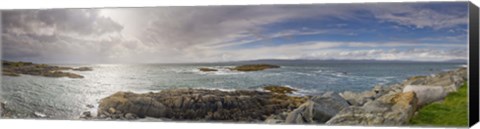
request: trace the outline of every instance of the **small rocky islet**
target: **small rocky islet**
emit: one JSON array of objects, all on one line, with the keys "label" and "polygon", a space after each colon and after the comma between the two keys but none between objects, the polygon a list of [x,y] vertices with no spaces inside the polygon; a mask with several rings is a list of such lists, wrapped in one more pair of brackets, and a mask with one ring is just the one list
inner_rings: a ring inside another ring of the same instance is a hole
[{"label": "small rocky islet", "polygon": [[248,65],[243,65],[237,66],[233,68],[229,68],[229,70],[236,71],[248,72],[253,71],[260,71],[268,69],[280,68],[281,67],[277,65],[267,64],[250,64]]},{"label": "small rocky islet", "polygon": [[199,68],[200,71],[204,72],[208,72],[219,71],[217,69],[209,68]]},{"label": "small rocky islet", "polygon": [[81,71],[92,71],[93,69],[89,67],[82,67],[76,68],[66,67],[56,66],[44,64],[35,64],[31,62],[19,62],[7,61],[3,60],[2,63],[2,75],[6,76],[10,76],[17,77],[21,75],[22,74],[35,76],[52,77],[57,77],[80,78],[84,78],[84,76],[74,73],[69,72],[65,72],[66,70]]},{"label": "small rocky islet", "polygon": [[[280,68],[281,67],[277,65],[267,64],[246,64],[248,65],[243,65],[237,66],[230,68],[226,68],[231,71],[247,72],[260,71],[268,69]],[[218,71],[218,69],[203,67],[202,68],[198,68],[200,71],[205,72],[213,72]]]}]

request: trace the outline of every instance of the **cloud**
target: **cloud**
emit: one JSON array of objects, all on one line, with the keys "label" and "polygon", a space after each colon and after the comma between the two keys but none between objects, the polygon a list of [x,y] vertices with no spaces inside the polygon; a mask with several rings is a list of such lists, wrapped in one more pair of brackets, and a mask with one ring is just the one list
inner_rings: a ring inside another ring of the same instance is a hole
[{"label": "cloud", "polygon": [[[365,59],[390,60],[400,60],[423,61],[444,61],[458,59],[467,59],[468,57],[465,45],[458,45],[446,44],[442,45],[434,44],[426,44],[418,45],[414,43],[388,43],[366,42],[303,42],[301,43],[266,46],[254,48],[237,49],[229,50],[211,50],[207,55],[196,55],[197,57],[191,57],[191,62],[220,61],[236,61],[247,60],[270,59],[348,59],[361,60]],[[423,48],[418,47],[423,45]]]},{"label": "cloud", "polygon": [[329,15],[333,15],[338,14],[339,17],[345,14],[340,13],[345,9],[337,9],[336,11],[330,7],[320,9],[310,5],[298,6],[286,6],[282,5],[270,6],[227,6],[205,7],[199,7],[159,8],[154,10],[150,10],[149,13],[154,13],[157,17],[152,18],[155,19],[149,23],[143,34],[140,38],[143,42],[153,42],[159,44],[174,44],[175,47],[182,48],[185,46],[196,45],[206,45],[223,43],[232,41],[237,39],[250,37],[259,38],[265,38],[266,32],[265,28],[263,26],[280,22],[291,19],[308,18],[313,18],[314,16]]},{"label": "cloud", "polygon": [[[429,5],[428,3],[411,3],[409,4],[394,4],[376,5],[372,5],[371,10],[375,17],[382,20],[386,22],[391,22],[406,26],[412,26],[416,28],[425,28],[442,29],[454,27],[460,25],[466,25],[468,22],[468,15],[466,12],[467,7],[467,3],[463,3],[463,9],[453,8],[448,9],[452,11],[442,11],[437,8],[436,10],[424,5]],[[463,12],[458,10],[464,10]],[[444,8],[449,6],[445,6]],[[432,5],[436,4],[431,4]]]},{"label": "cloud", "polygon": [[100,61],[107,58],[111,52],[114,52],[116,47],[122,45],[122,42],[128,42],[128,40],[122,38],[119,32],[124,28],[111,19],[106,17],[102,17],[98,15],[98,10],[86,9],[57,9],[55,10],[22,10],[2,11],[2,50],[4,57],[20,60],[33,60],[41,62],[58,60],[69,61],[80,61],[84,60],[95,61]]},{"label": "cloud", "polygon": [[[457,43],[462,41],[462,37],[452,37],[446,42],[453,42],[458,44],[435,44],[421,43],[425,41],[436,42],[435,37],[429,36],[421,38],[420,42],[402,42],[398,41],[378,42],[354,42],[326,41],[313,39],[289,40],[293,37],[332,35],[343,37],[357,36],[370,28],[349,28],[356,22],[371,20],[392,23],[399,28],[407,26],[417,28],[448,29],[445,33],[467,33],[456,27],[466,24],[466,12],[454,10],[442,11],[420,3],[418,4],[341,4],[319,5],[273,5],[251,6],[219,6],[185,7],[131,8],[105,9],[64,9],[42,10],[16,10],[2,11],[2,31],[3,55],[6,59],[42,62],[102,63],[156,63],[179,62],[201,62],[256,59],[261,58],[276,58],[280,59],[303,58],[313,58],[314,53],[325,52],[336,53],[339,58],[345,57],[338,53],[353,51],[374,50],[380,50],[387,52],[386,48],[392,49],[399,48],[429,48],[433,51],[440,53],[450,48],[462,48],[463,44]],[[438,60],[442,57],[425,56],[425,59]],[[277,44],[272,40],[280,40],[286,44]],[[350,23],[341,23],[336,21],[349,21]],[[443,52],[447,55],[455,53]],[[347,56],[353,58],[360,58],[353,56]],[[412,53],[408,56],[416,56]]]},{"label": "cloud", "polygon": [[462,49],[451,49],[447,50],[427,48],[423,49],[414,48],[414,49],[403,50],[393,49],[389,49],[385,50],[381,49],[357,50],[353,51],[331,51],[311,53],[304,55],[306,59],[352,59],[385,60],[397,60],[420,61],[437,61],[460,60],[468,60],[467,52]]}]

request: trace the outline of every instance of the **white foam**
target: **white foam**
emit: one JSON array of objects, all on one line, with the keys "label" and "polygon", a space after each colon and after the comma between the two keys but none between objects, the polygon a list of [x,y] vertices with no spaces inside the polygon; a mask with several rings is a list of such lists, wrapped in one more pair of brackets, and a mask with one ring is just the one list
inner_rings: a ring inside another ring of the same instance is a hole
[{"label": "white foam", "polygon": [[301,75],[310,76],[317,76],[315,75],[310,73],[298,72],[294,72],[292,73]]}]

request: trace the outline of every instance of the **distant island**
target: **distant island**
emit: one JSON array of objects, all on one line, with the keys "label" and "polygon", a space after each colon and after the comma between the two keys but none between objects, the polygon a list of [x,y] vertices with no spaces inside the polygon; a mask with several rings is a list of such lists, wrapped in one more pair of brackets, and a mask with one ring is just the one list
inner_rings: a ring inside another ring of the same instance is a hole
[{"label": "distant island", "polygon": [[3,60],[2,63],[2,75],[7,76],[19,76],[22,74],[35,76],[54,77],[58,77],[79,78],[84,78],[84,76],[77,74],[69,72],[63,72],[67,70],[80,71],[91,71],[92,69],[93,68],[85,67],[74,68],[68,67],[55,66],[44,64],[35,64],[31,62],[24,62],[18,61],[20,62],[7,61]]},{"label": "distant island", "polygon": [[[281,67],[277,65],[267,64],[249,64],[247,65],[242,65],[230,68],[228,68],[228,70],[235,71],[247,72],[256,71],[260,71],[268,69],[279,68]],[[208,68],[202,67],[204,68],[199,68],[200,71],[206,72],[219,71],[217,70],[218,69]]]}]

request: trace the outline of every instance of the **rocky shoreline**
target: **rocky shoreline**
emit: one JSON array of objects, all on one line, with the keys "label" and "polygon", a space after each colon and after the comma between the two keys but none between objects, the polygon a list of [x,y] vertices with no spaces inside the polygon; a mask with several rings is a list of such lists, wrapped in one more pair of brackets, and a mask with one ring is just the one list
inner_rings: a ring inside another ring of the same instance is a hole
[{"label": "rocky shoreline", "polygon": [[243,90],[231,91],[210,90],[200,89],[169,89],[155,93],[137,94],[129,92],[118,92],[108,97],[102,99],[98,108],[98,117],[112,119],[126,119],[152,117],[157,118],[165,118],[173,120],[192,120],[207,121],[211,120],[226,121],[232,121],[255,122],[263,121],[270,115],[293,110],[306,101],[309,97],[301,97],[289,96],[285,94],[272,92],[252,91]]},{"label": "rocky shoreline", "polygon": [[[467,79],[467,68],[459,68],[454,70],[435,74],[430,76],[417,76],[409,78],[401,83],[395,84],[388,86],[375,86],[371,91],[357,92],[346,91],[341,93],[327,92],[312,96],[294,96],[290,95],[295,89],[279,86],[266,86],[263,91],[249,90],[224,91],[216,90],[194,89],[169,89],[154,93],[137,94],[130,92],[118,92],[105,98],[101,99],[96,116],[83,117],[83,119],[118,120],[136,120],[144,118],[153,119],[161,119],[191,121],[216,121],[249,122],[276,124],[316,124],[339,125],[406,125],[418,109],[426,104],[442,100],[448,93],[456,91]],[[92,114],[88,112],[83,114]]]},{"label": "rocky shoreline", "polygon": [[79,78],[84,78],[84,76],[77,74],[69,72],[63,72],[67,70],[80,71],[91,71],[94,69],[87,67],[83,67],[75,68],[67,67],[55,66],[44,64],[35,64],[31,62],[15,62],[2,60],[2,75],[5,76],[10,76],[17,77],[21,75],[21,74],[28,75],[37,76],[50,77],[54,77],[58,78],[58,77]]}]

